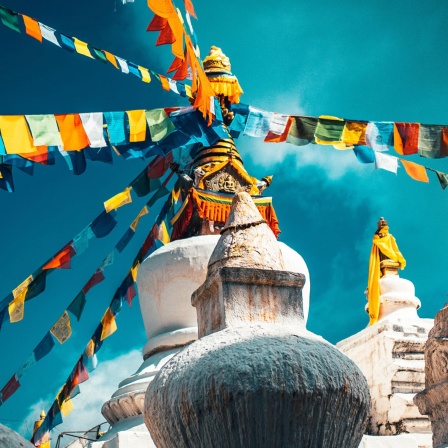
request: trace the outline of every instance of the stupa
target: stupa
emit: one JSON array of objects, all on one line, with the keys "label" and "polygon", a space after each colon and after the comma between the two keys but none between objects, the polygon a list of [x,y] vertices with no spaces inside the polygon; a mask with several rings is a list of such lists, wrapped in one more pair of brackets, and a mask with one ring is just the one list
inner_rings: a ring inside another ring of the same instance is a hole
[{"label": "stupa", "polygon": [[221,231],[221,236],[210,258],[206,280],[192,295],[192,303],[197,309],[199,340],[185,347],[164,366],[148,386],[145,403],[145,421],[158,448],[187,447],[203,448],[278,447],[290,448],[304,446],[311,448],[357,448],[364,432],[370,401],[366,380],[356,365],[330,344],[305,329],[301,293],[305,278],[303,274],[286,271],[281,251],[273,233],[257,209],[248,193],[240,192],[234,196],[229,217]]},{"label": "stupa", "polygon": [[415,294],[415,288],[411,281],[399,277],[398,269],[405,266],[405,261],[394,239],[390,234],[387,221],[380,217],[373,240],[369,271],[367,312],[370,318],[370,325],[360,332],[338,343],[337,347],[356,363],[367,378],[372,400],[368,432],[361,444],[362,448],[431,448],[431,425],[427,417],[421,414],[413,401],[414,395],[425,387],[425,371],[424,348],[433,320],[420,318],[416,311],[422,304]]},{"label": "stupa", "polygon": [[[205,281],[209,259],[219,239],[219,235],[229,215],[233,196],[237,189],[244,189],[252,195],[258,211],[276,237],[280,232],[271,197],[261,196],[273,179],[268,176],[260,180],[249,175],[244,167],[242,159],[229,134],[229,139],[223,140],[208,148],[200,148],[195,155],[191,171],[180,175],[184,204],[173,220],[172,242],[152,253],[140,266],[137,279],[140,306],[148,340],[143,348],[143,363],[134,374],[120,382],[117,390],[102,408],[102,413],[112,428],[97,441],[90,444],[91,448],[149,448],[155,446],[144,423],[143,416],[143,400],[148,385],[163,366],[186,345],[198,338],[196,310],[191,304],[191,295]],[[230,123],[233,118],[228,106],[232,102],[237,102],[242,91],[236,78],[231,74],[228,59],[218,48],[212,47],[210,54],[204,61],[204,69],[214,87],[222,107],[222,112],[226,122]],[[276,241],[276,246],[282,254],[285,270],[303,274],[307,280],[303,289],[303,311],[305,324],[308,317],[310,285],[308,269],[302,257],[295,251],[283,243]]]}]

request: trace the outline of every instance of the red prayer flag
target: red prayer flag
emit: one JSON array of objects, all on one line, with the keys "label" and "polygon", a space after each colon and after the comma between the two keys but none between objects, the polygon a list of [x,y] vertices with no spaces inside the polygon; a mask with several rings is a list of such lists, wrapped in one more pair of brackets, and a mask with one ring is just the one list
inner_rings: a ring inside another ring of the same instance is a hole
[{"label": "red prayer flag", "polygon": [[273,142],[271,143],[280,142],[285,142],[287,137],[293,121],[293,117],[290,116],[287,121],[285,128],[282,133],[283,134],[278,134],[272,131],[269,131],[264,140],[266,142]]},{"label": "red prayer flag", "polygon": [[170,165],[173,161],[173,156],[171,152],[166,156],[156,156],[148,166],[148,171],[147,169],[148,178],[153,179],[159,178],[166,172]]},{"label": "red prayer flag", "polygon": [[149,234],[142,247],[142,252],[143,256],[145,256],[151,247],[152,247],[156,240],[158,236],[158,227],[156,223],[152,228]]},{"label": "red prayer flag", "polygon": [[153,19],[152,19],[147,28],[147,31],[160,31],[164,29],[168,23],[168,20],[157,15],[154,15]]},{"label": "red prayer flag", "polygon": [[418,146],[420,123],[400,123],[396,122],[398,123],[394,123],[394,147],[396,151],[400,154],[405,155],[418,154]]},{"label": "red prayer flag", "polygon": [[71,260],[72,256],[76,253],[74,249],[70,244],[63,249],[59,253],[53,257],[53,259],[42,268],[43,270],[52,269],[70,269],[71,265]]},{"label": "red prayer flag", "polygon": [[101,269],[98,269],[89,280],[83,288],[82,290],[85,294],[94,286],[98,284],[104,280],[105,278]]},{"label": "red prayer flag", "polygon": [[15,393],[20,386],[20,384],[16,377],[15,373],[8,382],[3,388],[0,392],[1,396],[0,397],[0,401],[4,403],[7,399]]},{"label": "red prayer flag", "polygon": [[171,44],[175,42],[175,37],[169,25],[169,23],[167,23],[165,27],[160,31],[160,33],[156,42],[156,46],[159,46],[167,44]]},{"label": "red prayer flag", "polygon": [[75,386],[84,382],[88,380],[89,376],[87,371],[83,363],[83,357],[81,356],[76,365],[72,373],[73,378],[71,381],[71,388],[70,392],[72,391]]}]

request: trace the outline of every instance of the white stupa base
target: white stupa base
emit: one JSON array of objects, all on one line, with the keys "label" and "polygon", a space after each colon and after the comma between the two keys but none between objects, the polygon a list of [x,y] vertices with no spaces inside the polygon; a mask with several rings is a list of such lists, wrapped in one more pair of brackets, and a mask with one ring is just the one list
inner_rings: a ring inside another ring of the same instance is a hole
[{"label": "white stupa base", "polygon": [[432,434],[399,434],[401,435],[389,436],[371,436],[365,435],[363,438],[359,448],[432,448]]}]

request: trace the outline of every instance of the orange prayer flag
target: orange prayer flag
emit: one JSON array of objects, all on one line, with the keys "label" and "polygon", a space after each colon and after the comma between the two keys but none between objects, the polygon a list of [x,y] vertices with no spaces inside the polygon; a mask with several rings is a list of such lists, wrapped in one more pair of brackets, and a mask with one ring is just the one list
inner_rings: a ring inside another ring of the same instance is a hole
[{"label": "orange prayer flag", "polygon": [[109,52],[105,50],[102,50],[105,55],[107,59],[115,68],[120,69],[120,68],[117,61],[115,56]]},{"label": "orange prayer flag", "polygon": [[155,14],[163,18],[177,17],[177,13],[172,1],[173,0],[147,0],[148,6]]},{"label": "orange prayer flag", "polygon": [[63,149],[66,151],[79,151],[89,146],[90,143],[83,126],[79,114],[62,114],[60,115],[54,115],[57,121],[63,144]]},{"label": "orange prayer flag", "polygon": [[25,26],[26,34],[32,37],[41,42],[42,42],[42,34],[39,25],[39,23],[34,19],[25,15],[21,15],[24,21]]},{"label": "orange prayer flag", "polygon": [[164,90],[170,91],[170,87],[169,83],[168,78],[162,75],[158,75],[160,76],[160,81]]},{"label": "orange prayer flag", "polygon": [[190,0],[184,0],[185,9],[189,14],[197,19],[197,18],[192,1]]},{"label": "orange prayer flag", "polygon": [[58,254],[54,256],[54,258],[42,268],[43,270],[59,268],[62,269],[70,269],[70,264],[71,258],[75,253],[73,247],[69,245],[62,249]]},{"label": "orange prayer flag", "polygon": [[129,120],[130,132],[130,142],[140,142],[146,140],[146,130],[147,126],[145,110],[135,110],[131,111],[126,111]]},{"label": "orange prayer flag", "polygon": [[0,131],[5,147],[7,154],[18,154],[22,156],[24,154],[32,154],[36,152],[36,146],[35,148],[25,117],[21,115],[19,116],[0,116]]},{"label": "orange prayer flag", "polygon": [[423,182],[429,183],[429,179],[425,167],[416,163],[400,159],[408,175],[413,179],[418,181]]},{"label": "orange prayer flag", "polygon": [[40,164],[46,165],[48,160],[48,147],[46,146],[37,146],[35,147],[36,151],[32,153],[23,154],[21,155],[22,157],[37,163],[42,163]]}]

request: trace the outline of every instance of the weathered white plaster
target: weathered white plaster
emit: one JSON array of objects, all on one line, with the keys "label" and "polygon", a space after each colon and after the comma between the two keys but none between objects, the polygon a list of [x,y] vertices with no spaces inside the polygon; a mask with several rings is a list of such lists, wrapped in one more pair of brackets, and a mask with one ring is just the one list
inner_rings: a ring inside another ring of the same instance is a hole
[{"label": "weathered white plaster", "polygon": [[17,433],[4,425],[0,424],[0,448],[34,448],[34,445],[32,444]]},{"label": "weathered white plaster", "polygon": [[429,420],[419,412],[413,401],[414,395],[424,388],[425,374],[424,347],[428,333],[433,323],[433,319],[419,319],[417,312],[420,302],[415,296],[414,284],[393,274],[388,274],[380,279],[381,305],[379,322],[338,343],[337,347],[355,362],[367,378],[372,400],[371,417],[369,430],[372,434],[385,436],[399,434],[393,437],[367,437],[361,444],[362,448],[378,447],[385,448],[390,446],[427,448],[431,447],[431,428]]}]

